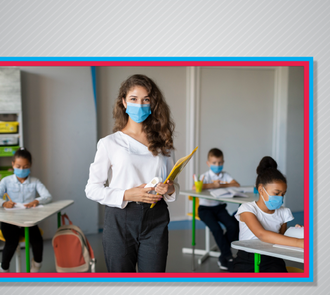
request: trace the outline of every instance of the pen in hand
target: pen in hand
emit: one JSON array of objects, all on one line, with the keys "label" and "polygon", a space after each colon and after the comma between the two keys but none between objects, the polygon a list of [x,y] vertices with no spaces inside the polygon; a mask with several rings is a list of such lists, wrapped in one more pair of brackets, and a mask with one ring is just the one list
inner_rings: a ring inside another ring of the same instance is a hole
[{"label": "pen in hand", "polygon": [[[8,201],[4,203],[3,206],[3,207],[12,208],[13,208],[16,203],[12,201],[12,200],[7,193],[3,194],[6,196],[9,201]],[[5,205],[4,205],[5,203],[7,204]]]}]

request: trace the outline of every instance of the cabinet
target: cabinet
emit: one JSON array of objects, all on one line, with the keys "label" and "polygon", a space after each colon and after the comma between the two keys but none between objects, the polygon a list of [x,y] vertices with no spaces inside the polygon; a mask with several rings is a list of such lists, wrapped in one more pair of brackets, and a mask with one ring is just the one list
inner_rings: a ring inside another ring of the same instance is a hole
[{"label": "cabinet", "polygon": [[12,174],[11,164],[13,155],[18,148],[23,145],[23,128],[22,113],[21,90],[20,72],[19,68],[13,67],[0,67],[0,180],[6,176]]}]

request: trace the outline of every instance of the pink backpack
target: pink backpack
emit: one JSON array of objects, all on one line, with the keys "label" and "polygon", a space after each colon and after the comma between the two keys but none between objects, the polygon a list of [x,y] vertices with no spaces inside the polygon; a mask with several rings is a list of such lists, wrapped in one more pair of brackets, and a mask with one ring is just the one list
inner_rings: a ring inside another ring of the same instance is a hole
[{"label": "pink backpack", "polygon": [[[94,253],[87,239],[79,227],[72,224],[72,223],[65,213],[62,217],[62,225],[57,231],[52,240],[52,244],[54,249],[56,269],[57,272],[85,272],[89,270],[89,266],[91,266],[91,272],[95,272],[95,261]],[[69,224],[65,226],[65,218],[68,220]]]}]

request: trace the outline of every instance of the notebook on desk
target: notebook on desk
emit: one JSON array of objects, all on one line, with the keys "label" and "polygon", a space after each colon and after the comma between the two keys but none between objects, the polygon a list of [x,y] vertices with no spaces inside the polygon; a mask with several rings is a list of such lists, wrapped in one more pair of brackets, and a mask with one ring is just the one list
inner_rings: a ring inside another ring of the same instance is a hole
[{"label": "notebook on desk", "polygon": [[[14,210],[18,210],[27,209],[27,207],[23,206],[26,204],[21,203],[17,203],[13,206],[15,207],[9,208],[4,207],[4,209],[10,211]],[[28,208],[30,209],[43,207],[43,205],[39,205],[34,207]]]},{"label": "notebook on desk", "polygon": [[242,188],[238,187],[229,187],[227,188],[222,188],[210,190],[210,194],[216,198],[231,198],[235,196],[240,197],[247,197],[249,196],[244,193],[246,191]]}]

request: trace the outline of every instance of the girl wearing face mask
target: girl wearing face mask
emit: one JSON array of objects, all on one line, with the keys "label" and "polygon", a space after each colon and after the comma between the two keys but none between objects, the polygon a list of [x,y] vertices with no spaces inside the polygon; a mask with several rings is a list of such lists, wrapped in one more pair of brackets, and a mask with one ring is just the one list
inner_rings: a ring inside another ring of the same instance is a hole
[{"label": "girl wearing face mask", "polygon": [[[24,148],[20,148],[14,155],[12,166],[14,170],[14,174],[3,178],[0,183],[0,206],[7,208],[13,208],[16,203],[23,203],[27,209],[38,206],[40,204],[45,204],[51,201],[52,197],[44,185],[36,178],[30,176],[30,170],[32,162],[32,158],[30,152]],[[20,236],[24,236],[24,228],[19,227],[14,225],[1,222],[1,230],[3,235],[6,240],[2,255],[2,260],[0,268],[0,272],[9,272],[9,268],[10,262],[16,250]],[[32,246],[33,257],[31,264],[31,272],[38,272],[41,266],[43,250],[43,241],[38,226],[29,227],[30,242]],[[2,197],[6,192],[9,197],[8,201],[4,201]]]},{"label": "girl wearing face mask", "polygon": [[[167,207],[167,202],[173,202],[179,193],[179,184],[169,181],[165,184],[161,183],[155,188],[144,188],[155,176],[165,180],[174,165],[173,150],[173,138],[174,124],[170,116],[170,110],[156,84],[149,78],[143,75],[133,75],[122,83],[113,113],[115,120],[114,133],[101,139],[98,143],[97,150],[94,161],[90,167],[89,179],[85,191],[88,198],[105,206],[105,214],[103,234],[103,247],[108,272],[137,272],[165,272],[168,247],[168,233],[169,213]],[[157,203],[154,207],[150,209],[152,203]]]},{"label": "girl wearing face mask", "polygon": [[[264,242],[275,244],[285,245],[304,248],[304,240],[302,239],[288,237],[283,235],[287,228],[287,222],[294,219],[290,210],[282,206],[287,187],[286,179],[283,175],[277,168],[277,163],[270,157],[265,157],[261,160],[257,170],[257,177],[256,184],[259,194],[259,201],[242,204],[239,208],[235,216],[239,222],[239,240],[244,240],[259,239]],[[239,250],[237,256],[234,261],[234,272],[254,272],[254,254]],[[261,255],[260,272],[287,272],[284,260],[278,258]]]}]

